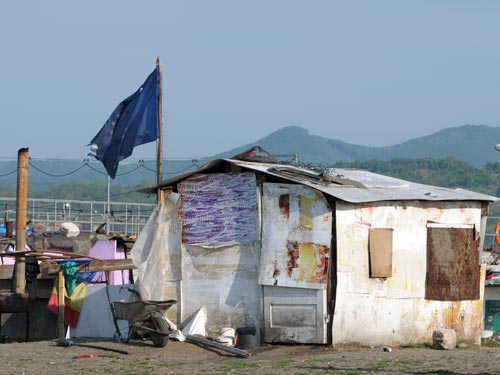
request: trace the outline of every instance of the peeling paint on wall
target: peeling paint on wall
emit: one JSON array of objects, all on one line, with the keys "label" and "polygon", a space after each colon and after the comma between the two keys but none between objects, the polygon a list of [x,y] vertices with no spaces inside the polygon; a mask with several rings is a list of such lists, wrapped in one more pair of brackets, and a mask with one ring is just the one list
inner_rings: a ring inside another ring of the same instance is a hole
[{"label": "peeling paint on wall", "polygon": [[286,286],[291,287],[321,289],[326,288],[330,254],[332,215],[330,209],[321,193],[305,186],[286,184],[263,184],[263,209],[262,244],[263,248],[259,278],[259,283],[263,285]]},{"label": "peeling paint on wall", "polygon": [[296,241],[288,241],[287,246],[289,259],[287,267],[287,272],[289,277],[298,281],[310,283],[327,283],[328,268],[330,253],[330,248],[324,245],[312,243],[300,243]]},{"label": "peeling paint on wall", "polygon": [[[432,330],[440,328],[451,328],[456,330],[459,342],[478,343],[480,339],[484,282],[484,275],[479,276],[479,299],[464,301],[431,301],[425,299],[425,287],[427,267],[427,223],[431,221],[451,227],[468,225],[479,230],[481,221],[481,202],[418,202],[385,202],[375,203],[370,206],[338,202],[336,207],[337,259],[338,264],[336,298],[332,334],[334,344],[357,343],[367,345],[411,345],[416,343],[429,342],[432,338]],[[369,278],[368,235],[370,227],[364,224],[369,222],[372,227],[393,228],[393,276],[385,278]]]}]

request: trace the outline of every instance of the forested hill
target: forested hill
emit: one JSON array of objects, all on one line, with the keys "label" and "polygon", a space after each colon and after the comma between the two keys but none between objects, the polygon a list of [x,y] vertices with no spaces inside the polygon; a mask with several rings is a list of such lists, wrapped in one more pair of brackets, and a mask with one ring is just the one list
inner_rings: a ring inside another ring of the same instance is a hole
[{"label": "forested hill", "polygon": [[[411,181],[446,187],[460,187],[498,196],[500,192],[500,153],[494,150],[495,143],[500,143],[500,127],[466,125],[458,127],[446,129],[431,135],[411,140],[398,145],[383,147],[371,147],[356,145],[312,135],[306,129],[294,126],[283,128],[259,140],[214,156],[213,158],[233,156],[257,145],[274,155],[297,154],[301,164],[319,164],[323,166],[349,167],[362,169]],[[36,159],[35,154],[30,161],[29,174],[29,197],[89,200],[103,200],[106,196],[107,176],[101,164],[95,160],[86,161],[66,159],[50,160]],[[112,199],[120,201],[150,201],[142,194],[131,195],[126,193],[154,184],[156,174],[154,161],[138,162],[127,159],[120,164],[116,179],[111,181]],[[16,172],[17,160],[0,161],[0,196],[15,196]],[[208,160],[165,160],[163,166],[165,179],[193,169],[204,164]]]},{"label": "forested hill", "polygon": [[500,143],[500,127],[496,127],[481,125],[465,125],[457,127],[448,128],[430,135],[410,140],[397,145],[382,147],[373,147],[350,144],[339,140],[330,139],[310,134],[308,130],[297,126],[286,127],[252,143],[238,147],[218,155],[219,156],[231,156],[239,153],[255,145],[259,145],[268,152],[275,154],[298,154],[302,162],[309,163],[333,164],[339,162],[378,160],[386,161],[396,158],[441,158],[452,157],[476,167],[482,167],[488,162],[500,161],[500,153],[494,150],[495,143]]}]

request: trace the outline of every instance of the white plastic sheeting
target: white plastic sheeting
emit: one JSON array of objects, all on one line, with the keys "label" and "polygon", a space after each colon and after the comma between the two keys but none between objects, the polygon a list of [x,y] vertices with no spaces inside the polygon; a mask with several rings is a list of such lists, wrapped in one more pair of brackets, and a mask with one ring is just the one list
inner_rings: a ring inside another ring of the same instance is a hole
[{"label": "white plastic sheeting", "polygon": [[[108,286],[96,285],[88,285],[87,292],[80,314],[77,327],[70,331],[71,337],[95,337],[112,338],[116,330],[111,309],[110,302],[119,301],[127,301],[130,297],[130,293],[128,290],[132,285],[112,285]],[[121,333],[126,334],[128,331],[128,322],[124,320],[119,320],[118,323]],[[108,293],[105,289],[108,288]]]},{"label": "white plastic sheeting", "polygon": [[[172,241],[172,236],[169,237],[169,231],[171,228],[171,224],[177,217],[177,213],[181,202],[180,195],[175,193],[170,193],[167,197],[165,204],[157,206],[151,215],[146,225],[141,232],[131,251],[131,257],[137,269],[135,273],[135,288],[141,295],[144,300],[153,300],[160,301],[165,299],[164,292],[165,286],[168,280],[166,276],[170,268],[170,247],[174,246],[176,241]],[[176,232],[181,233],[178,229]]]}]

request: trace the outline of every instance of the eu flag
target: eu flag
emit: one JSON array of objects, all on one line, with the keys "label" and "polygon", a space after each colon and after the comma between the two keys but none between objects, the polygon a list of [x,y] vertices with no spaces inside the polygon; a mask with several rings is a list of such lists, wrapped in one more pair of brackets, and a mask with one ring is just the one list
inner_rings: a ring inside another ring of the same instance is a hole
[{"label": "eu flag", "polygon": [[111,178],[115,178],[119,162],[132,155],[133,149],[136,146],[158,140],[159,134],[158,101],[159,89],[159,67],[157,66],[144,83],[137,91],[125,99],[118,105],[104,125],[95,137],[90,142],[91,150],[96,154],[90,154],[103,163],[106,170]]}]

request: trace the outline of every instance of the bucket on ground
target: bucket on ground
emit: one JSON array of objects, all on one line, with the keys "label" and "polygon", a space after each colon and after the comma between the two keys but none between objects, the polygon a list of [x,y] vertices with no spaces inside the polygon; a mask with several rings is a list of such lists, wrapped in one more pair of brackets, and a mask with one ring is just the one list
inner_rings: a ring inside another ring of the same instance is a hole
[{"label": "bucket on ground", "polygon": [[236,347],[240,349],[249,349],[257,347],[259,343],[258,344],[256,333],[256,327],[240,327],[236,329],[236,336],[237,338]]}]

